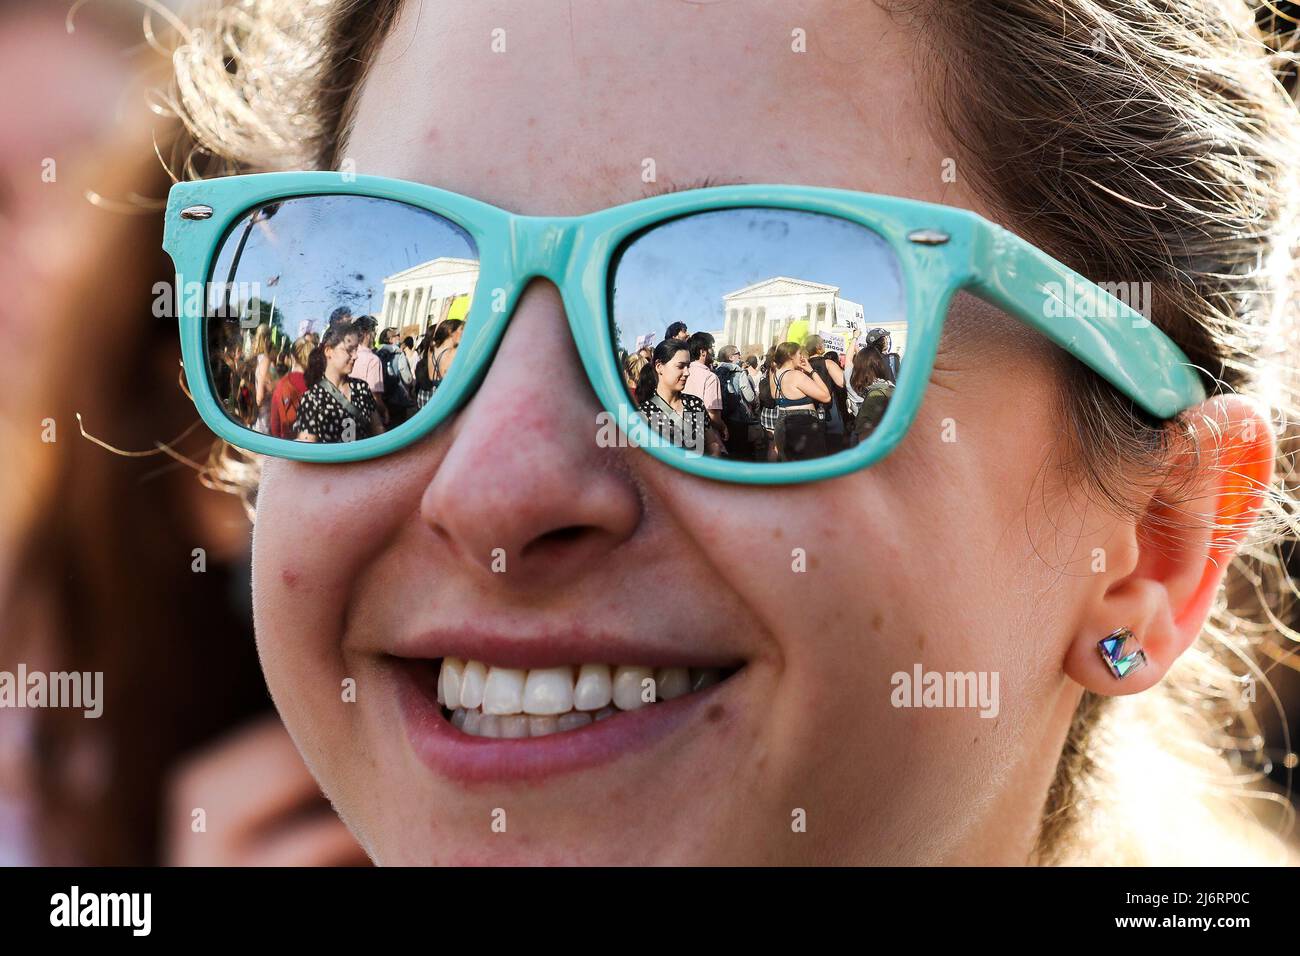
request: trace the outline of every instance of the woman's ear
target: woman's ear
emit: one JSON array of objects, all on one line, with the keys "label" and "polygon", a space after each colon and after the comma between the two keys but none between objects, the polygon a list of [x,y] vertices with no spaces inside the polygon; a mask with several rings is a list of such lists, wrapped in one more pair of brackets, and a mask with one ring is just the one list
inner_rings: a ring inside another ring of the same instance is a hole
[{"label": "woman's ear", "polygon": [[[1261,405],[1240,395],[1213,396],[1188,414],[1188,436],[1164,480],[1149,498],[1139,520],[1124,523],[1121,547],[1107,551],[1119,563],[1106,576],[1101,592],[1086,610],[1080,632],[1072,640],[1063,663],[1065,674],[1090,691],[1110,695],[1140,692],[1157,683],[1200,634],[1227,567],[1261,511],[1272,482],[1276,443],[1273,427]],[[1128,627],[1134,635],[1121,650],[1125,656],[1141,649],[1146,663],[1117,679],[1098,643],[1120,627]]]}]

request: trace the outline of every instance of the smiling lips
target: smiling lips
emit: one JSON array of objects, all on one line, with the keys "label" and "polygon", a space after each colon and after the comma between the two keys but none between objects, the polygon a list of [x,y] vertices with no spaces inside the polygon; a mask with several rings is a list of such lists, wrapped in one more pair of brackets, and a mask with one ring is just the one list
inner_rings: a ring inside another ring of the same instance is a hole
[{"label": "smiling lips", "polygon": [[[617,634],[586,632],[571,626],[558,633],[532,632],[527,638],[518,635],[517,621],[489,629],[470,622],[414,635],[385,647],[381,658],[391,680],[412,754],[442,779],[465,786],[539,782],[549,778],[610,763],[656,746],[679,729],[691,724],[727,727],[731,700],[743,692],[749,662],[733,654],[702,655],[697,649],[672,650],[633,642]],[[683,739],[673,752],[688,744]]]}]

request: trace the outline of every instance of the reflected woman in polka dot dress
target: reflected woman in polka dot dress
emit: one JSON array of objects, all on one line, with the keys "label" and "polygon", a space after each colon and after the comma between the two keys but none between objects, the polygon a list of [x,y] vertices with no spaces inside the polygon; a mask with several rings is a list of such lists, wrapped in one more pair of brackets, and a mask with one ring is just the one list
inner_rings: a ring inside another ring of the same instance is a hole
[{"label": "reflected woman in polka dot dress", "polygon": [[300,404],[298,415],[299,432],[297,437],[300,441],[330,443],[360,440],[383,432],[384,428],[371,391],[364,381],[348,377],[354,365],[358,343],[357,335],[350,325],[337,325],[329,329],[311,354],[305,376],[308,389]]}]

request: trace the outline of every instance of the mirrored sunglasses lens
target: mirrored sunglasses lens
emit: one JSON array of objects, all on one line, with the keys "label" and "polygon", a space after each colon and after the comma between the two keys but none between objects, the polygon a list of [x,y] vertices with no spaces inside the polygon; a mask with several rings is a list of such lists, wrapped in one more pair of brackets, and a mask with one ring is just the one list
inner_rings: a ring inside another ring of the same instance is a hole
[{"label": "mirrored sunglasses lens", "polygon": [[258,206],[236,220],[219,247],[208,284],[205,324],[206,372],[223,413],[242,428],[288,442],[338,443],[367,440],[401,427],[432,401],[452,368],[479,275],[479,252],[467,231],[444,217],[397,201],[357,196],[303,196]]},{"label": "mirrored sunglasses lens", "polygon": [[649,425],[651,439],[683,447],[697,454],[765,464],[839,455],[871,441],[885,419],[906,354],[908,335],[907,296],[897,258],[887,240],[864,226],[829,215],[787,209],[735,208],[688,215],[651,228],[625,242],[611,269],[610,309],[613,340],[631,411]]}]

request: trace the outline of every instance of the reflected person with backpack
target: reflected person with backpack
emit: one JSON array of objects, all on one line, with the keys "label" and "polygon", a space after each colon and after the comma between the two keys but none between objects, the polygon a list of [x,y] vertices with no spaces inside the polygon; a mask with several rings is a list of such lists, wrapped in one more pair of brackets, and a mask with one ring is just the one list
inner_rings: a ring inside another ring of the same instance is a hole
[{"label": "reflected person with backpack", "polygon": [[766,460],[767,434],[759,419],[758,395],[748,371],[741,363],[737,346],[728,345],[720,350],[719,361],[713,368],[720,381],[723,405],[722,416],[727,428],[727,449],[730,456],[737,459],[751,461]]},{"label": "reflected person with backpack", "polygon": [[399,332],[395,327],[388,327],[381,335],[382,344],[376,353],[380,359],[383,378],[384,402],[389,414],[387,427],[391,429],[408,419],[415,407],[414,385],[415,379],[404,351],[399,346]]}]

